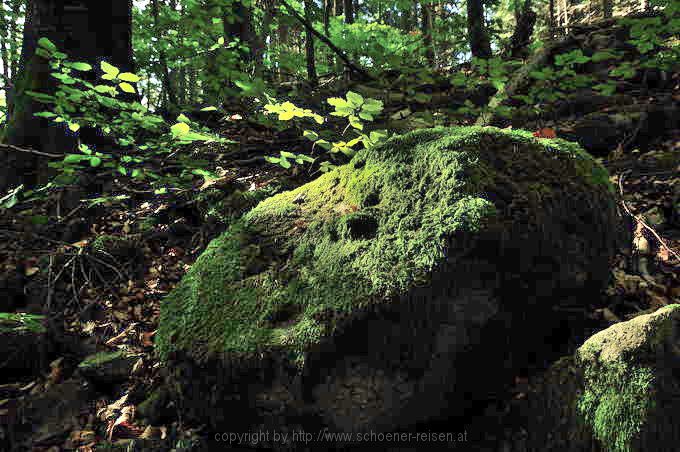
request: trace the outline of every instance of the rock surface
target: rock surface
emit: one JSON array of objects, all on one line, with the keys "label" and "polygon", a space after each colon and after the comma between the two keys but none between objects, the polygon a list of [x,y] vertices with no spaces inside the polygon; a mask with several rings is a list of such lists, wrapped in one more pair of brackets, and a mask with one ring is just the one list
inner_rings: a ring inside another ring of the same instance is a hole
[{"label": "rock surface", "polygon": [[78,372],[92,382],[98,384],[114,384],[129,378],[133,366],[136,360],[134,356],[129,356],[123,351],[118,351],[114,352],[102,352],[89,356],[78,365]]},{"label": "rock surface", "polygon": [[[550,309],[568,298],[587,301],[604,287],[617,243],[617,214],[606,171],[576,145],[562,140],[535,139],[529,132],[473,127],[423,130],[392,139],[372,152],[361,152],[349,163],[298,189],[266,199],[212,243],[162,306],[157,345],[181,411],[216,428],[243,429],[326,429],[343,431],[394,430],[408,428],[428,420],[460,415],[493,396],[549,332],[555,316]],[[242,413],[234,424],[232,412]]]},{"label": "rock surface", "polygon": [[24,314],[0,313],[0,382],[12,382],[23,377],[34,375],[45,367],[46,353],[46,329],[43,323],[43,316]]},{"label": "rock surface", "polygon": [[631,320],[616,324],[588,339],[577,352],[577,363],[583,368],[585,383],[583,396],[579,402],[579,410],[593,430],[595,437],[611,451],[625,451],[674,450],[680,442],[680,345],[680,304],[664,307],[650,314],[641,315]]}]

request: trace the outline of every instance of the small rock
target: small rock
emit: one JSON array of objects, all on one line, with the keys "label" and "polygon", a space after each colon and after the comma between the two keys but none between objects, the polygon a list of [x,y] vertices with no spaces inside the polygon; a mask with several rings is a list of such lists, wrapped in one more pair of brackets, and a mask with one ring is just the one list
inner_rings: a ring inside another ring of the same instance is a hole
[{"label": "small rock", "polygon": [[46,338],[46,330],[43,324],[43,316],[24,314],[0,313],[0,362],[0,378],[7,381],[12,381],[16,377],[21,377],[34,374],[43,368],[45,364]]},{"label": "small rock", "polygon": [[91,355],[81,362],[78,366],[78,371],[86,378],[96,384],[114,384],[126,380],[130,376],[133,367],[136,361],[136,357],[129,356],[123,351],[115,352],[104,352]]}]

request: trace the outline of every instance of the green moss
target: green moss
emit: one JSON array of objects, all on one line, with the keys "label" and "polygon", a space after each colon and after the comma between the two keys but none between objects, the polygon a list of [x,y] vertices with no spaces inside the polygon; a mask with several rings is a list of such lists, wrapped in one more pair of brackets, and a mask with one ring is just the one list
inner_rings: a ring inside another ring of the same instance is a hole
[{"label": "green moss", "polygon": [[87,357],[79,364],[78,368],[83,368],[98,367],[109,362],[117,360],[125,357],[126,356],[124,351],[118,351],[114,352],[101,352]]},{"label": "green moss", "polygon": [[0,313],[0,333],[5,332],[13,332],[28,331],[36,333],[44,333],[46,330],[43,324],[44,316],[20,313]]},{"label": "green moss", "polygon": [[475,127],[422,130],[394,138],[376,149],[359,152],[349,164],[338,168],[301,187],[264,200],[209,245],[179,285],[163,302],[157,344],[162,359],[174,350],[186,350],[199,360],[217,352],[247,354],[266,349],[287,349],[299,363],[305,351],[335,330],[337,317],[373,303],[389,302],[416,285],[426,283],[432,272],[445,256],[451,238],[458,232],[478,232],[497,216],[496,208],[486,197],[497,171],[488,164],[482,154],[490,152],[510,153],[519,152],[518,157],[531,161],[535,152],[566,161],[564,167],[584,177],[578,184],[601,183],[593,174],[600,167],[576,145],[559,140],[538,140],[527,132]]},{"label": "green moss", "polygon": [[600,440],[607,450],[622,452],[633,450],[632,445],[649,422],[652,412],[655,408],[658,387],[657,374],[654,367],[658,348],[673,338],[674,323],[680,319],[680,305],[670,305],[651,314],[640,316],[632,320],[615,325],[593,336],[578,350],[577,357],[584,370],[585,390],[578,403],[578,412],[591,427],[596,438]]}]

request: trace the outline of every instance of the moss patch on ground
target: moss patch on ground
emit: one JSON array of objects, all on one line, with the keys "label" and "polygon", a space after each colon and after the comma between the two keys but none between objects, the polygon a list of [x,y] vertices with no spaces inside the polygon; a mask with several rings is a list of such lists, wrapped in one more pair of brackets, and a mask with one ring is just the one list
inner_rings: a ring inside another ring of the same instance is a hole
[{"label": "moss patch on ground", "polygon": [[680,304],[665,307],[651,314],[639,316],[629,321],[617,324],[591,337],[577,352],[577,359],[584,369],[585,389],[578,406],[579,412],[590,425],[596,438],[600,440],[607,450],[622,452],[636,449],[632,446],[643,430],[648,429],[655,409],[660,388],[658,360],[665,344],[674,341],[674,330],[680,323]]},{"label": "moss patch on ground", "polygon": [[[360,151],[350,163],[338,168],[297,189],[264,200],[207,247],[180,284],[163,302],[156,348],[163,359],[175,351],[186,351],[198,362],[222,351],[235,355],[253,355],[264,350],[285,350],[298,364],[306,352],[332,334],[342,316],[375,304],[393,301],[413,287],[427,283],[432,271],[445,259],[453,236],[458,233],[478,233],[498,216],[487,190],[492,189],[498,169],[488,163],[497,152],[510,160],[533,162],[539,157],[560,166],[559,177],[599,189],[610,186],[607,172],[577,145],[561,140],[536,139],[529,132],[476,127],[426,129],[399,136],[370,151]],[[554,190],[546,185],[542,191]]]}]

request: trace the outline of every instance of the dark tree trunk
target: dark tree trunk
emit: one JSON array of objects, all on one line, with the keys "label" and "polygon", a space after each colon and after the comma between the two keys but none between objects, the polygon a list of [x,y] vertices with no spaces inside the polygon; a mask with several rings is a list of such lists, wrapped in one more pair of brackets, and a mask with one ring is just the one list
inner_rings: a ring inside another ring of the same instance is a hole
[{"label": "dark tree trunk", "polygon": [[531,9],[531,0],[525,0],[521,8],[521,10],[516,13],[516,26],[510,41],[510,49],[509,53],[512,58],[524,58],[528,57],[528,47],[533,32],[537,17],[536,13]]},{"label": "dark tree trunk", "polygon": [[428,0],[425,0],[420,2],[422,18],[421,26],[421,30],[423,37],[426,58],[430,66],[433,67],[435,63],[434,58],[434,53],[432,33],[433,22],[432,13],[432,5],[428,3]]},{"label": "dark tree trunk", "polygon": [[[315,60],[314,37],[309,28],[306,28],[305,42],[306,52],[306,60],[308,80],[315,87],[318,83],[318,79],[316,69]],[[312,21],[312,16],[313,0],[304,0],[304,11],[306,20],[311,23]]]},{"label": "dark tree trunk", "polygon": [[344,13],[345,21],[346,24],[350,24],[354,23],[354,8],[353,1],[351,0],[344,0],[343,5],[343,9]]},{"label": "dark tree trunk", "polygon": [[[354,13],[353,8],[354,10],[353,0],[343,0],[344,20],[345,24],[350,24],[354,23]],[[351,80],[352,76],[352,72],[350,68],[345,64],[344,76],[346,80]]]},{"label": "dark tree trunk", "polygon": [[[159,52],[159,58],[162,84],[165,92],[166,105],[162,105],[162,109],[167,111],[174,110],[178,104],[177,96],[172,82],[165,52],[162,47]],[[151,0],[151,9],[153,17],[154,26],[157,36],[162,36],[163,32],[160,27],[160,14],[158,0]]]},{"label": "dark tree trunk", "polygon": [[[243,63],[248,63],[253,61],[253,48],[258,46],[254,45],[255,39],[252,23],[252,10],[241,1],[236,1],[229,9],[224,11],[225,16],[223,21],[224,25],[225,42],[227,37],[237,38],[246,46],[251,50],[248,52],[242,52],[241,57]],[[226,18],[231,14],[235,15],[235,19],[231,24]]]},{"label": "dark tree trunk", "polygon": [[[7,125],[5,138],[7,143],[21,147],[57,154],[73,149],[75,139],[67,135],[63,129],[49,125],[46,120],[34,117],[34,113],[45,110],[45,105],[32,100],[25,91],[52,93],[57,88],[54,79],[49,76],[50,70],[47,60],[35,55],[38,39],[46,36],[75,61],[88,61],[97,65],[99,60],[104,59],[126,71],[134,70],[132,57],[131,18],[132,0],[30,0],[28,3],[19,72],[15,78],[15,92],[11,118]],[[43,160],[32,154],[6,151],[0,151],[0,191],[4,192],[9,188],[20,184],[33,185],[46,182],[47,171]]]},{"label": "dark tree trunk", "polygon": [[468,33],[471,52],[473,56],[480,58],[489,59],[492,55],[489,37],[485,24],[483,0],[467,0],[467,15]]}]

